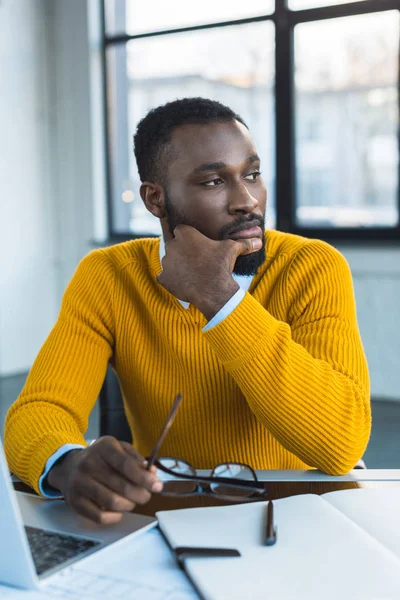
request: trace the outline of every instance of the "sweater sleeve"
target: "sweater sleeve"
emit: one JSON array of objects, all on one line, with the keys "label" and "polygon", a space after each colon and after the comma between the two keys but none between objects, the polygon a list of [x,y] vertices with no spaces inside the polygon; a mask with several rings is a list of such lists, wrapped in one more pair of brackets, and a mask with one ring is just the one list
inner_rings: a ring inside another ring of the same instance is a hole
[{"label": "sweater sleeve", "polygon": [[98,396],[114,346],[113,301],[113,291],[115,278],[114,267],[103,250],[94,250],[81,261],[64,295],[58,320],[37,356],[21,394],[8,412],[5,428],[5,450],[10,470],[39,493],[39,480],[48,458],[64,444],[85,444],[84,435],[88,425],[88,418]]},{"label": "sweater sleeve", "polygon": [[240,387],[251,409],[257,418],[285,448],[309,465],[331,474],[343,474],[349,471],[362,456],[369,439],[371,424],[369,381],[368,369],[358,329],[352,280],[350,270],[344,257],[336,250],[324,242],[310,241],[295,254],[288,268],[283,292],[286,297],[288,323],[277,320],[248,292],[240,304],[226,319],[204,334],[224,366]]}]

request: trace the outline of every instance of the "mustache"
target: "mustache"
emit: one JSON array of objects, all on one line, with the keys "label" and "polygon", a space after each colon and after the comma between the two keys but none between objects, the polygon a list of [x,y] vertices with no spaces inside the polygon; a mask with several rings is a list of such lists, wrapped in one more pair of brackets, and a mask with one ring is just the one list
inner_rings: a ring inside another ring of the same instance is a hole
[{"label": "mustache", "polygon": [[222,227],[219,231],[218,238],[222,240],[227,238],[234,233],[241,230],[246,229],[248,224],[251,224],[251,227],[259,226],[263,231],[265,228],[265,218],[259,215],[251,214],[246,217],[241,216],[237,218],[234,222]]}]

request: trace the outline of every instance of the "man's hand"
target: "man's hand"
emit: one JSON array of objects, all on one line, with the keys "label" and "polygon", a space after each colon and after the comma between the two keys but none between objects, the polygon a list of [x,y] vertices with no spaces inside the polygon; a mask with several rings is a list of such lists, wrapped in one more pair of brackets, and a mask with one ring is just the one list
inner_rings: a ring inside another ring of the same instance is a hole
[{"label": "man's hand", "polygon": [[175,238],[165,243],[166,253],[162,261],[163,270],[157,277],[157,281],[172,294],[181,300],[193,303],[209,321],[234,294],[239,288],[233,279],[232,274],[237,257],[257,251],[262,248],[262,239],[256,238],[215,241],[205,236],[196,229],[187,225],[178,225],[174,231]]},{"label": "man's hand", "polygon": [[133,510],[136,504],[144,504],[150,500],[151,491],[157,492],[162,490],[162,482],[155,476],[156,468],[152,467],[148,472],[145,467],[145,459],[126,442],[121,442],[110,436],[104,436],[88,447],[82,450],[72,450],[51,469],[48,476],[48,483],[62,493],[67,503],[80,514],[98,523],[105,524],[112,524],[120,521],[124,512],[129,512]]}]

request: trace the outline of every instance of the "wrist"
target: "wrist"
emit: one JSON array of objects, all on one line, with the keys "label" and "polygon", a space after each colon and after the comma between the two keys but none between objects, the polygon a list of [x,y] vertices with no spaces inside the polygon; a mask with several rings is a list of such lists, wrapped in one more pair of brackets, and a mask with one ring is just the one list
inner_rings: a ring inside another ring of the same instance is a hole
[{"label": "wrist", "polygon": [[231,278],[222,286],[220,285],[217,291],[209,293],[203,293],[199,299],[193,303],[205,317],[209,321],[215,316],[241,287]]},{"label": "wrist", "polygon": [[77,453],[81,450],[75,449],[71,450],[62,456],[53,466],[49,472],[46,479],[49,486],[55,490],[62,491],[64,487],[65,482],[71,469],[72,463],[75,461]]}]

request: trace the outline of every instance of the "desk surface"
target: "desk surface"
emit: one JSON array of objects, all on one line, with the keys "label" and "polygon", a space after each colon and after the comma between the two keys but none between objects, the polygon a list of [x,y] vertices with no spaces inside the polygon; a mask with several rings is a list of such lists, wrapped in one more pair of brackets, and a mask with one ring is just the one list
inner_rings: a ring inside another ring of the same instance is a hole
[{"label": "desk surface", "polygon": [[[170,553],[165,545],[158,531],[153,530],[141,538],[141,543],[129,548],[129,553],[118,557],[115,563],[117,571],[111,571],[107,562],[107,579],[101,581],[109,581],[113,577],[113,597],[117,597],[117,591],[119,584],[125,595],[128,578],[130,591],[138,589],[138,597],[143,597],[143,591],[150,581],[152,587],[154,581],[158,590],[165,585],[176,585],[177,577],[183,577],[182,571],[177,568],[174,560],[170,559]],[[307,473],[303,474],[291,472],[270,472],[264,476],[269,479],[275,474],[275,480],[264,481],[269,499],[274,499],[303,494],[321,494],[332,491],[356,488],[400,488],[400,472],[387,474],[387,472],[375,473],[375,481],[357,481],[356,479],[369,479],[372,475],[365,472],[355,473],[352,480],[343,481],[337,478],[315,473]],[[155,495],[146,506],[138,506],[135,512],[144,514],[153,515],[155,511],[198,506],[215,505],[222,505],[220,501],[201,496],[179,500]],[[185,596],[180,587],[179,598],[190,600],[194,600],[192,587]],[[354,568],[354,582],[358,584],[358,576],[362,573],[363,563],[360,568]],[[64,587],[66,591],[65,600],[72,598],[68,580]],[[82,574],[91,577],[91,585],[99,584],[93,578],[93,571],[87,571]],[[28,488],[19,482],[14,482],[15,488],[20,490],[23,486],[26,492]],[[384,596],[390,598],[399,598],[399,594]],[[80,594],[72,597],[83,597],[87,594]],[[166,593],[162,598],[173,597]],[[306,551],[306,560],[309,561],[309,555]],[[293,479],[283,481],[284,477]],[[398,475],[398,479],[394,480],[394,475]],[[309,570],[305,569],[308,578]],[[307,579],[307,587],[311,580]],[[340,592],[334,597],[340,597]],[[161,553],[163,547],[165,555]],[[104,594],[104,598],[111,597]],[[353,597],[359,597],[356,593]],[[326,557],[322,556],[323,562]]]},{"label": "desk surface", "polygon": [[[276,499],[303,494],[321,494],[333,491],[360,488],[395,487],[400,487],[400,470],[353,470],[348,475],[341,477],[334,477],[313,471],[258,471],[259,480],[264,481],[267,492],[267,499]],[[148,504],[137,506],[134,512],[152,516],[159,510],[168,510],[201,506],[219,506],[225,503],[211,496],[196,496],[182,499],[166,497],[161,495],[153,494],[152,498]],[[20,482],[14,482],[14,487],[17,491],[21,491],[34,493],[29,487]]]}]

